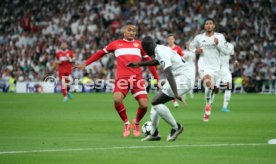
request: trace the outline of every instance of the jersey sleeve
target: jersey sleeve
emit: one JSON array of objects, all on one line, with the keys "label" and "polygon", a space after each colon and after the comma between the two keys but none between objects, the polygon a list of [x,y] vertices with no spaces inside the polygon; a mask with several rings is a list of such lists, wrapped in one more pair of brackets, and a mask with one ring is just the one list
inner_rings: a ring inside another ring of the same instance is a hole
[{"label": "jersey sleeve", "polygon": [[225,38],[223,34],[220,34],[218,38],[219,42],[217,46],[218,50],[220,51],[222,55],[227,55],[225,56],[232,55],[234,54],[234,49],[231,43],[228,43]]},{"label": "jersey sleeve", "polygon": [[178,53],[182,58],[184,55],[184,54],[183,50],[179,45],[178,48]]},{"label": "jersey sleeve", "polygon": [[159,58],[160,56],[159,62],[163,67],[164,70],[169,67],[172,66],[171,60],[170,57],[170,52],[166,50],[162,50],[162,52],[159,52]]},{"label": "jersey sleeve", "polygon": [[85,65],[88,65],[98,60],[106,54],[111,53],[109,52],[114,52],[116,48],[116,41],[114,41],[110,43],[102,49],[98,51],[94,54],[93,54],[85,61]]},{"label": "jersey sleeve", "polygon": [[117,43],[115,42],[117,41],[114,41],[110,43],[106,46],[105,47],[104,49],[103,47],[103,51],[106,53],[114,52],[116,48]]},{"label": "jersey sleeve", "polygon": [[195,53],[196,49],[199,47],[198,36],[196,36],[192,41],[189,46],[190,51]]},{"label": "jersey sleeve", "polygon": [[219,43],[218,46],[217,46],[222,55],[229,56],[230,55],[234,55],[234,47],[231,43],[225,42],[223,43]]},{"label": "jersey sleeve", "polygon": [[141,54],[143,58],[143,59],[150,58],[142,48],[141,49]]}]

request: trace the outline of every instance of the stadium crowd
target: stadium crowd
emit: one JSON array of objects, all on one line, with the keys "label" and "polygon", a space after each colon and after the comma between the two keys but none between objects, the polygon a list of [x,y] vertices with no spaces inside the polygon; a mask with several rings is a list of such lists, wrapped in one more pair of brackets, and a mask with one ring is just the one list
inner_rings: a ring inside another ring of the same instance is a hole
[{"label": "stadium crowd", "polygon": [[[138,27],[138,40],[144,36],[151,35],[165,44],[167,33],[174,33],[177,37],[176,43],[185,49],[188,44],[195,35],[201,32],[203,23],[206,17],[213,17],[217,22],[217,26],[228,31],[231,37],[231,41],[235,46],[235,53],[239,62],[239,66],[234,66],[234,59],[230,60],[233,77],[242,77],[244,89],[249,92],[260,92],[264,85],[275,86],[276,68],[276,2],[272,0],[263,0],[259,1],[255,0],[185,0],[150,0],[146,1],[130,0],[82,0],[78,1],[70,0],[41,0],[37,1],[33,0],[2,0],[0,3],[0,78],[3,84],[12,76],[18,81],[33,81],[42,80],[48,75],[53,75],[57,72],[52,70],[52,66],[56,51],[59,47],[59,41],[64,40],[68,41],[70,47],[75,53],[77,63],[81,63],[93,53],[102,48],[112,40],[117,39],[122,37],[121,28],[127,21],[135,22]],[[114,78],[114,68],[115,64],[113,55],[106,55],[105,57],[87,67],[88,76],[92,78]],[[73,78],[82,78],[83,73],[75,70],[73,74]]]}]

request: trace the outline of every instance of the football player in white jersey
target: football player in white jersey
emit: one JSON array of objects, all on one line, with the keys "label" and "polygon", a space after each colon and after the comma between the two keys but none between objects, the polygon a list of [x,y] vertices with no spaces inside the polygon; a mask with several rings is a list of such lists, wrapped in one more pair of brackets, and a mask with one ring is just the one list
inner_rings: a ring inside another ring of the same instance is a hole
[{"label": "football player in white jersey", "polygon": [[130,63],[127,65],[131,67],[146,66],[161,65],[163,68],[167,78],[166,82],[163,86],[161,91],[153,98],[152,103],[151,115],[152,127],[151,134],[142,139],[142,141],[154,141],[162,139],[159,137],[158,127],[160,117],[164,119],[172,128],[167,138],[167,141],[174,141],[177,137],[183,130],[183,126],[181,124],[177,123],[167,106],[163,105],[167,102],[172,100],[176,98],[185,104],[185,103],[181,96],[185,93],[190,91],[194,87],[193,80],[189,77],[193,77],[191,68],[183,58],[182,58],[170,48],[162,45],[157,45],[152,38],[147,36],[142,41],[142,46],[145,52],[153,58],[151,61],[136,63]]},{"label": "football player in white jersey", "polygon": [[[191,69],[193,72],[192,81],[196,82],[195,81],[196,75],[196,57],[195,53],[190,51],[188,42],[186,45],[187,49],[184,50],[184,54],[185,54],[183,58],[184,58],[185,62],[186,60],[187,62],[190,66],[193,69]],[[189,92],[190,98],[194,99],[192,98],[194,98],[193,90],[192,88]],[[184,94],[184,99],[186,99],[186,94]]]},{"label": "football player in white jersey", "polygon": [[225,43],[226,42],[225,38],[223,34],[217,33],[213,30],[215,30],[215,23],[214,19],[210,18],[207,18],[204,23],[204,26],[205,32],[201,34],[198,34],[191,43],[190,46],[191,51],[198,55],[199,55],[198,66],[198,70],[199,76],[203,82],[205,89],[205,97],[206,101],[205,110],[204,114],[203,121],[207,122],[209,119],[210,114],[211,116],[211,105],[213,101],[214,95],[214,93],[212,96],[212,90],[215,90],[215,86],[219,87],[220,80],[219,82],[220,64],[220,52],[218,48],[218,46]]},{"label": "football player in white jersey", "polygon": [[230,68],[229,63],[231,55],[233,55],[235,59],[235,63],[233,64],[237,65],[238,63],[234,55],[234,45],[230,43],[230,41],[226,31],[224,29],[220,29],[220,31],[225,37],[227,42],[224,44],[219,45],[218,48],[219,49],[221,53],[220,58],[221,66],[220,75],[220,79],[226,87],[225,89],[223,106],[222,111],[225,112],[230,112],[229,108],[228,110],[228,105],[230,101],[231,97],[232,81],[232,75],[230,71]]}]

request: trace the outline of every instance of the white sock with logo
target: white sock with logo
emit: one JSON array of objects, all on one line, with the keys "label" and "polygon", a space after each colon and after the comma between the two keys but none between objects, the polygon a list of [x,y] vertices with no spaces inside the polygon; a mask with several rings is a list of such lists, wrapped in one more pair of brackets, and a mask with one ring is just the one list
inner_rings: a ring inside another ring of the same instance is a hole
[{"label": "white sock with logo", "polygon": [[230,101],[231,97],[231,90],[225,90],[224,97],[223,109],[224,108],[228,108],[228,105]]}]

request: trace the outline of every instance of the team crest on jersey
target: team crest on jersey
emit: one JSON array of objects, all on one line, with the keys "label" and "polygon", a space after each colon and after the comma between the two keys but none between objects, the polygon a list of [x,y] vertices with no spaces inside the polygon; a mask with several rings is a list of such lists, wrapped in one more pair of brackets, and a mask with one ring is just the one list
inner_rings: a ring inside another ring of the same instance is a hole
[{"label": "team crest on jersey", "polygon": [[139,43],[134,43],[132,44],[136,47],[139,47]]}]

